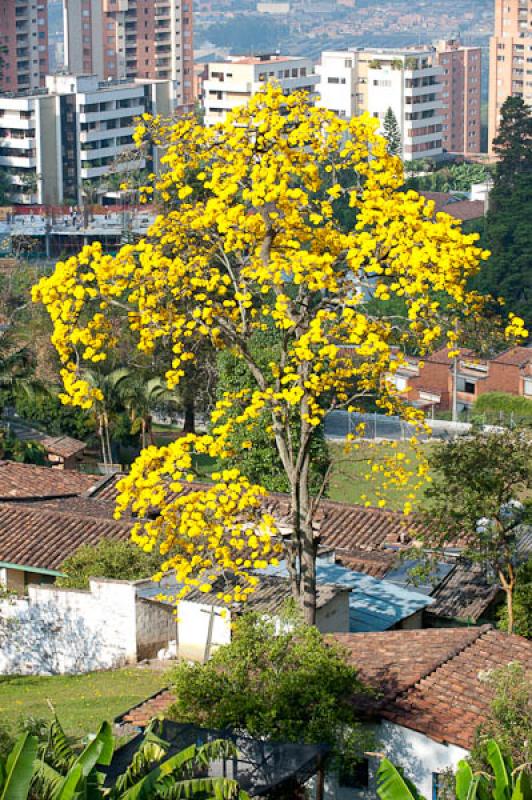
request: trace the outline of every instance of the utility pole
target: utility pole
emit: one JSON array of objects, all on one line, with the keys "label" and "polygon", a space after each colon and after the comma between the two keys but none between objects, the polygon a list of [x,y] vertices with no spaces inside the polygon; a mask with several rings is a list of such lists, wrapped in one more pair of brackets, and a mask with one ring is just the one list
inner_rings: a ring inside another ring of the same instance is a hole
[{"label": "utility pole", "polygon": [[455,422],[457,421],[457,373],[458,359],[456,354],[453,359],[452,382],[452,421]]}]

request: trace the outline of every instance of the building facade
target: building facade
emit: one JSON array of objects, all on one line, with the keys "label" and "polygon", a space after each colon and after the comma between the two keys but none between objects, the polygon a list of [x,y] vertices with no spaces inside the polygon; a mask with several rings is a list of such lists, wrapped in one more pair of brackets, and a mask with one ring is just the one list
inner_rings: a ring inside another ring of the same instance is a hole
[{"label": "building facade", "polygon": [[0,92],[9,91],[16,92],[36,89],[44,85],[44,78],[48,71],[48,33],[47,0],[7,0],[0,4],[0,46],[3,50],[0,54]]},{"label": "building facade", "polygon": [[321,104],[346,118],[367,112],[381,122],[381,127],[388,109],[392,109],[401,133],[401,157],[407,161],[425,158],[439,158],[443,152],[442,127],[442,68],[438,66],[434,49],[409,49],[405,50],[389,49],[354,49],[346,51],[323,51],[318,71],[320,77],[319,90]]},{"label": "building facade", "polygon": [[252,57],[233,57],[226,61],[207,64],[207,75],[203,82],[203,105],[205,113],[204,121],[208,126],[224,120],[228,112],[235,108],[246,104],[252,95],[258,92],[266,83],[276,83],[287,93],[299,90],[308,91],[313,97],[318,79],[312,60],[308,58],[272,55]]},{"label": "building facade", "polygon": [[440,78],[442,85],[442,140],[444,149],[449,152],[467,155],[481,153],[481,48],[464,46],[457,40],[442,40],[435,44],[437,62],[442,69]]},{"label": "building facade", "polygon": [[[6,170],[13,186],[12,201],[16,203],[54,205],[83,202],[85,181],[94,182],[110,174],[144,169],[147,165],[146,156],[157,156],[137,151],[132,139],[137,117],[146,112],[169,116],[176,108],[175,86],[172,81],[135,81],[99,82],[96,76],[63,75],[47,76],[47,88],[32,94],[0,95],[0,166]],[[131,150],[131,158],[123,158]]]},{"label": "building facade", "polygon": [[521,96],[526,103],[532,104],[532,0],[495,0],[495,19],[494,34],[490,40],[489,87],[488,148],[493,153],[493,140],[497,133],[502,105],[509,95]]},{"label": "building facade", "polygon": [[74,74],[96,74],[100,80],[119,79],[172,80],[176,86],[178,106],[190,106],[193,102],[193,49],[192,0],[64,0],[65,60],[68,71]]}]

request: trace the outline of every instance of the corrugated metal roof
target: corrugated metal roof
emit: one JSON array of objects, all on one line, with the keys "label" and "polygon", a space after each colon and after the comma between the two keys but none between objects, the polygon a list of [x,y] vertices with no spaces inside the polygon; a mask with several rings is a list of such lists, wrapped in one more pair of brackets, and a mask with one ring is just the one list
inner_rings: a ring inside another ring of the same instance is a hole
[{"label": "corrugated metal roof", "polygon": [[[350,617],[350,632],[367,632],[388,630],[402,620],[433,603],[433,599],[423,594],[404,588],[385,580],[380,580],[359,572],[318,559],[317,566],[317,583],[337,584],[351,589],[349,597]],[[286,563],[282,562],[278,567],[268,567],[265,572],[287,577]]]}]

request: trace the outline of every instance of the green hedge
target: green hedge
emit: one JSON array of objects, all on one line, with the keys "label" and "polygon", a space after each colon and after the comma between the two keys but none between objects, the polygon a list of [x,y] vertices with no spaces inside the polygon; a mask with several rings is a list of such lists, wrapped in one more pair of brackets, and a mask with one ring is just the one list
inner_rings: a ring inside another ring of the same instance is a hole
[{"label": "green hedge", "polygon": [[509,423],[513,416],[514,422],[519,422],[532,423],[532,400],[525,397],[502,392],[489,392],[479,396],[474,405],[474,413],[478,415],[483,414],[490,418],[486,421],[492,422],[496,421],[496,417],[502,416],[502,422]]}]

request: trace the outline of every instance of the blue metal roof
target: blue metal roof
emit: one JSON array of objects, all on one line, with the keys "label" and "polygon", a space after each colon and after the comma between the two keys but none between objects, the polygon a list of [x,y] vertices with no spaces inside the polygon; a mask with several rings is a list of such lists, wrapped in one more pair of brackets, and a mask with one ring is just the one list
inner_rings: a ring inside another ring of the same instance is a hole
[{"label": "blue metal roof", "polygon": [[414,560],[405,559],[399,562],[399,565],[386,573],[386,580],[400,586],[407,588],[412,588],[419,593],[430,595],[454,569],[456,565],[455,563],[440,562],[436,562],[430,565],[427,573],[420,579],[414,579],[410,572],[415,568],[422,566],[422,562]]},{"label": "blue metal roof", "polygon": [[[376,632],[386,630],[434,602],[433,598],[419,592],[399,586],[386,580],[380,580],[359,572],[354,571],[337,564],[328,563],[326,559],[317,558],[317,582],[345,586],[350,588],[349,605],[350,632]],[[285,577],[289,574],[284,561],[277,567],[268,566],[264,571],[270,574],[277,574]]]}]

